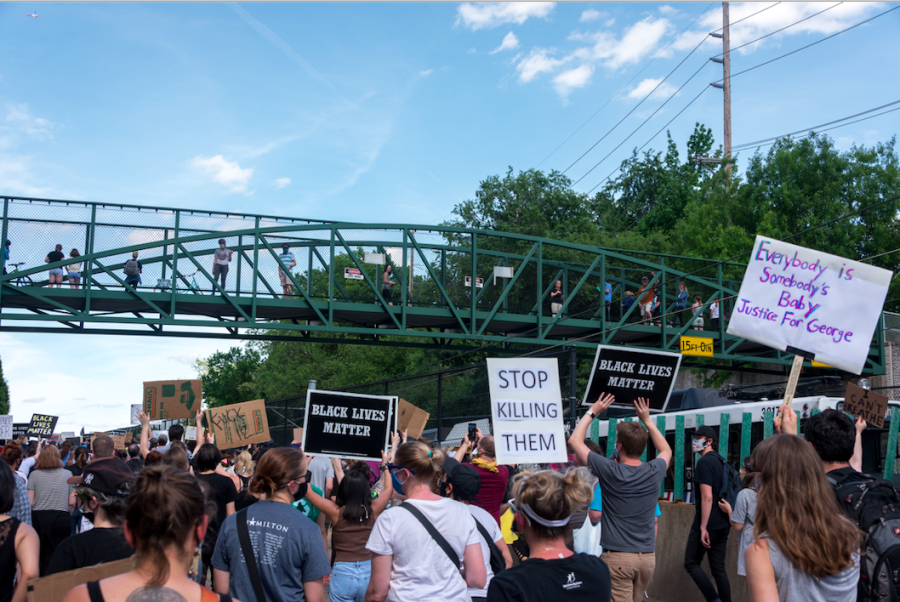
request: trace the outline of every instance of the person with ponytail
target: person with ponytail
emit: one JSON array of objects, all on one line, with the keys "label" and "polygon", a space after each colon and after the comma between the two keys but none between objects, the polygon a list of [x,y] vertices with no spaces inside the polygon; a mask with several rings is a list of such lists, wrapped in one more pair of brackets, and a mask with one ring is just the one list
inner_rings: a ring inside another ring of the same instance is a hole
[{"label": "person with ponytail", "polygon": [[821,466],[821,460],[812,446],[796,435],[782,434],[765,439],[753,452],[753,459],[760,476],[755,522],[756,540],[745,550],[747,580],[752,602],[769,602],[775,600],[782,602],[856,602],[860,570],[859,556],[862,534],[854,523],[847,518],[838,504]]},{"label": "person with ponytail", "polygon": [[207,529],[208,519],[205,510],[205,498],[196,479],[188,473],[170,466],[163,465],[146,468],[139,474],[126,504],[124,530],[125,540],[135,549],[134,570],[99,581],[88,582],[69,591],[61,602],[154,602],[162,600],[193,602],[232,602],[232,598],[226,595],[217,595],[194,581],[188,574]]},{"label": "person with ponytail", "polygon": [[515,512],[515,527],[524,537],[531,551],[530,557],[516,566],[495,576],[489,585],[487,599],[491,602],[534,602],[559,601],[609,602],[611,598],[611,581],[609,568],[601,559],[593,555],[572,552],[565,544],[565,534],[572,514],[588,505],[592,498],[591,478],[586,468],[569,469],[565,475],[551,470],[518,474],[513,483],[514,498],[509,505]]},{"label": "person with ponytail", "polygon": [[[331,572],[318,526],[291,506],[306,495],[309,483],[307,458],[299,447],[269,449],[259,460],[249,486],[249,492],[258,497],[260,501],[226,518],[219,533],[212,559],[215,590],[245,600],[259,600],[264,597],[266,602],[325,602],[324,579]],[[245,559],[239,533],[239,520],[246,522],[253,559]],[[255,565],[259,580],[252,578],[248,567],[251,562]],[[257,586],[263,595],[257,595]]]},{"label": "person with ponytail", "polygon": [[[333,525],[332,542],[333,573],[329,585],[331,602],[363,602],[371,573],[371,552],[365,547],[378,517],[385,509],[394,491],[387,470],[382,470],[381,483],[383,488],[382,493],[373,499],[368,466],[362,462],[350,466],[339,480],[334,502],[308,488],[306,495],[309,502],[323,514]],[[386,466],[389,456],[382,450],[383,461],[382,466]],[[336,460],[334,465],[340,471],[340,462]]]},{"label": "person with ponytail", "polygon": [[404,503],[383,513],[378,517],[366,547],[372,553],[371,576],[364,602],[381,602],[388,599],[392,602],[469,602],[468,588],[478,589],[485,587],[486,571],[480,543],[481,537],[474,519],[465,505],[451,499],[441,497],[432,491],[432,484],[440,474],[444,454],[418,441],[410,441],[398,447],[386,469],[390,472],[394,490],[406,497]]}]

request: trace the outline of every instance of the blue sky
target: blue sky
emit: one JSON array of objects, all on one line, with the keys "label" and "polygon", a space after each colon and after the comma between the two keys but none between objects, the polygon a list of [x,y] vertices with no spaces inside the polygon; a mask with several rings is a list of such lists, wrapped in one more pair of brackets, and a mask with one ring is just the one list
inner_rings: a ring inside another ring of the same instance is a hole
[{"label": "blue sky", "polygon": [[[565,169],[632,108],[711,31],[721,27],[720,3],[534,3],[512,4],[391,3],[2,4],[0,11],[0,194],[254,212],[320,219],[431,224],[446,220],[457,202],[473,197],[480,179],[515,168]],[[223,346],[215,341],[1,334],[2,354],[17,421],[34,411],[69,413],[60,424],[66,430],[113,427],[127,420],[127,402],[139,394],[139,380],[191,376],[190,362]],[[733,140],[736,145],[809,127],[900,99],[899,67],[892,44],[900,22],[900,10],[733,80]],[[607,176],[634,147],[642,145],[708,84],[721,78],[721,67],[707,60],[721,51],[721,41],[706,37],[706,42],[617,129],[567,173],[576,180],[624,140],[624,144],[575,187],[586,192]],[[892,8],[887,3],[845,3],[732,54],[733,73],[769,60]],[[837,3],[783,3],[733,26],[732,46],[743,44],[825,9]],[[696,120],[711,126],[719,143],[722,130],[721,91],[709,89],[670,125],[681,150]],[[900,127],[900,111],[829,132],[841,148],[888,140]],[[632,138],[625,139],[703,64],[701,72]],[[731,4],[732,22],[773,4]],[[616,94],[600,113],[547,160],[561,142]],[[664,148],[663,133],[649,147]]]}]

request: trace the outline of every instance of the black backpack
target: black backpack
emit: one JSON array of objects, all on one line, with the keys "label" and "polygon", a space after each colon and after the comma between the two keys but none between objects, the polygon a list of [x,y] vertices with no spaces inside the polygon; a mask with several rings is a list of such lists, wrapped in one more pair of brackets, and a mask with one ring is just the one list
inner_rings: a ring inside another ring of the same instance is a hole
[{"label": "black backpack", "polygon": [[900,495],[890,482],[882,478],[856,473],[837,480],[829,474],[827,478],[834,489],[839,503],[848,517],[858,525],[865,535],[860,562],[860,575],[857,600],[861,602],[898,602],[898,591],[900,587]]},{"label": "black backpack", "polygon": [[723,499],[727,501],[733,509],[736,504],[737,497],[742,485],[740,475],[737,470],[718,453],[713,452],[714,457],[720,461],[723,467],[722,478],[719,488],[719,499]]},{"label": "black backpack", "polygon": [[488,532],[484,526],[475,518],[476,525],[481,535],[487,543],[490,553],[490,566],[494,575],[498,574],[506,568],[506,562],[500,550],[494,541],[492,541]]}]

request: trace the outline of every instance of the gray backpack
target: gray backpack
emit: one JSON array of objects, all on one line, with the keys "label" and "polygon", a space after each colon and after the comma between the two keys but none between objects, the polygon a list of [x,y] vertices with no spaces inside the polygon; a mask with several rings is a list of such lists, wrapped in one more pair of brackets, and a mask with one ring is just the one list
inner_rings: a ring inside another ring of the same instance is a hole
[{"label": "gray backpack", "polygon": [[134,276],[140,274],[139,262],[135,259],[132,258],[125,262],[124,267],[124,271],[125,275],[130,276]]}]

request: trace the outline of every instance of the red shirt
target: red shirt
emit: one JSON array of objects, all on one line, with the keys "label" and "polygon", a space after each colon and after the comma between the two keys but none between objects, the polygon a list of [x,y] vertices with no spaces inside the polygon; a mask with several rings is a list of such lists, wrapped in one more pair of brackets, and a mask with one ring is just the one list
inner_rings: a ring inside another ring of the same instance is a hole
[{"label": "red shirt", "polygon": [[477,496],[472,502],[472,504],[480,507],[492,515],[499,526],[500,522],[500,507],[505,501],[509,472],[507,467],[500,465],[496,473],[480,467],[469,464],[475,468],[481,477],[481,487]]}]

